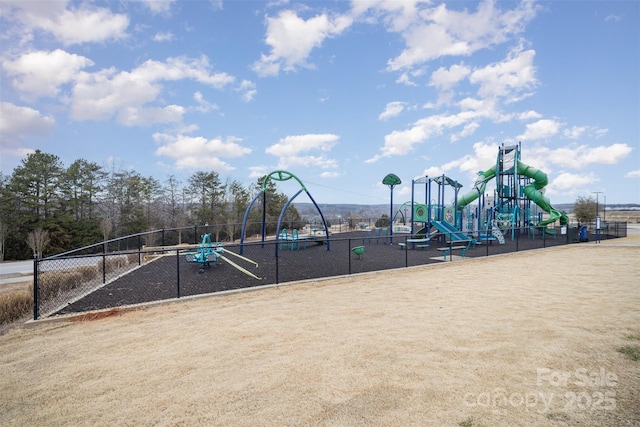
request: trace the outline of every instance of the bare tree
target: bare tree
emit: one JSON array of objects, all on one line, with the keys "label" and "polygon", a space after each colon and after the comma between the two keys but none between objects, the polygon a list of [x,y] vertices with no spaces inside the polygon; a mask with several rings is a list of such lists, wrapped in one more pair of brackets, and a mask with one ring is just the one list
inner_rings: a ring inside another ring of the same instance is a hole
[{"label": "bare tree", "polygon": [[105,253],[107,250],[107,245],[106,241],[107,241],[113,228],[112,223],[109,219],[105,218],[103,218],[100,224],[101,231],[103,235],[104,247]]},{"label": "bare tree", "polygon": [[41,257],[44,250],[49,243],[49,232],[39,227],[33,231],[28,233],[27,238],[27,244],[34,254],[34,256]]},{"label": "bare tree", "polygon": [[573,212],[578,222],[587,224],[594,221],[597,215],[596,208],[597,208],[595,199],[591,197],[584,197],[580,196],[575,200]]}]

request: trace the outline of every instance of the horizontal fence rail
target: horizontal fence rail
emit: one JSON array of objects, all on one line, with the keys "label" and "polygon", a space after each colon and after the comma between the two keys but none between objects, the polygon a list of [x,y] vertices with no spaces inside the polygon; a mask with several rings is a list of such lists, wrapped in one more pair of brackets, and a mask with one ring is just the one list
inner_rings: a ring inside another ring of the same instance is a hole
[{"label": "horizontal fence rail", "polygon": [[[136,235],[119,242],[104,242],[91,248],[100,247],[100,253],[64,254],[34,260],[34,319],[210,293],[297,281],[447,262],[456,259],[481,257],[588,241],[596,241],[627,236],[626,223],[607,223],[598,231],[591,225],[574,225],[552,228],[527,227],[504,233],[504,245],[488,233],[469,235],[467,240],[459,233],[441,233],[417,236],[401,233],[388,233],[387,229],[371,227],[355,231],[334,232],[330,239],[331,245],[328,251],[325,237],[290,240],[272,240],[245,243],[241,249],[238,243],[225,243],[214,252],[201,259],[201,246],[195,244],[195,235],[180,231],[191,244],[179,243],[182,239],[175,235],[169,240],[164,229],[164,240],[160,233],[156,243],[147,235]],[[206,232],[204,227],[190,232]]]}]

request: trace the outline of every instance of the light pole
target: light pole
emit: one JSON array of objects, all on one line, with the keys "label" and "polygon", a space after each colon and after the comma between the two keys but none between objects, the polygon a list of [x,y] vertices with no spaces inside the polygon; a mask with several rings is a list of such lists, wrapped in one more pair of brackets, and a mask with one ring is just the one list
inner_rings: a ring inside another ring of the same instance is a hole
[{"label": "light pole", "polygon": [[595,192],[591,192],[596,194],[596,243],[600,243],[600,227],[601,229],[600,218],[598,213],[599,207],[598,198],[599,194],[604,193],[601,191],[593,191]]},{"label": "light pole", "polygon": [[598,217],[599,213],[599,207],[598,198],[599,194],[604,193],[601,191],[593,191],[592,194],[596,194],[596,218]]}]

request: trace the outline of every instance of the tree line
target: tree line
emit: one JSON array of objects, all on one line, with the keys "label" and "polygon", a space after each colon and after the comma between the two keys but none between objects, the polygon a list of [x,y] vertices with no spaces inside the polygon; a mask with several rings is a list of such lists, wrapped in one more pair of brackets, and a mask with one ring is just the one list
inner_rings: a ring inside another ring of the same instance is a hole
[{"label": "tree line", "polygon": [[[175,228],[208,224],[214,225],[212,239],[223,241],[239,239],[240,227],[246,210],[251,201],[262,189],[266,176],[259,178],[256,183],[247,187],[235,180],[223,180],[216,171],[198,171],[191,174],[185,184],[172,175],[162,182],[153,177],[146,177],[133,170],[102,166],[80,158],[65,168],[58,156],[37,150],[25,157],[9,176],[0,173],[0,259],[28,259],[34,255],[29,240],[45,231],[47,238],[46,254],[54,254],[117,237],[165,228]],[[288,200],[287,196],[276,191],[275,182],[268,180],[266,195],[267,232],[274,232],[280,212]],[[250,229],[246,234],[259,232],[262,219],[262,198],[258,198],[249,216]],[[285,220],[290,228],[300,228],[303,220],[293,205],[285,212]]]}]

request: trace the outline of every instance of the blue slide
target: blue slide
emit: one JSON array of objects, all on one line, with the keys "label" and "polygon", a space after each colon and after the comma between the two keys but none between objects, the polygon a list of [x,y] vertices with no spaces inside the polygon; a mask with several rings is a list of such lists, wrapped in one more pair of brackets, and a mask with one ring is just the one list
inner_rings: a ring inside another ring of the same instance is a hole
[{"label": "blue slide", "polygon": [[449,238],[453,241],[468,241],[472,239],[464,233],[461,232],[454,227],[446,221],[432,221],[431,224],[437,229],[444,234],[451,237]]}]

